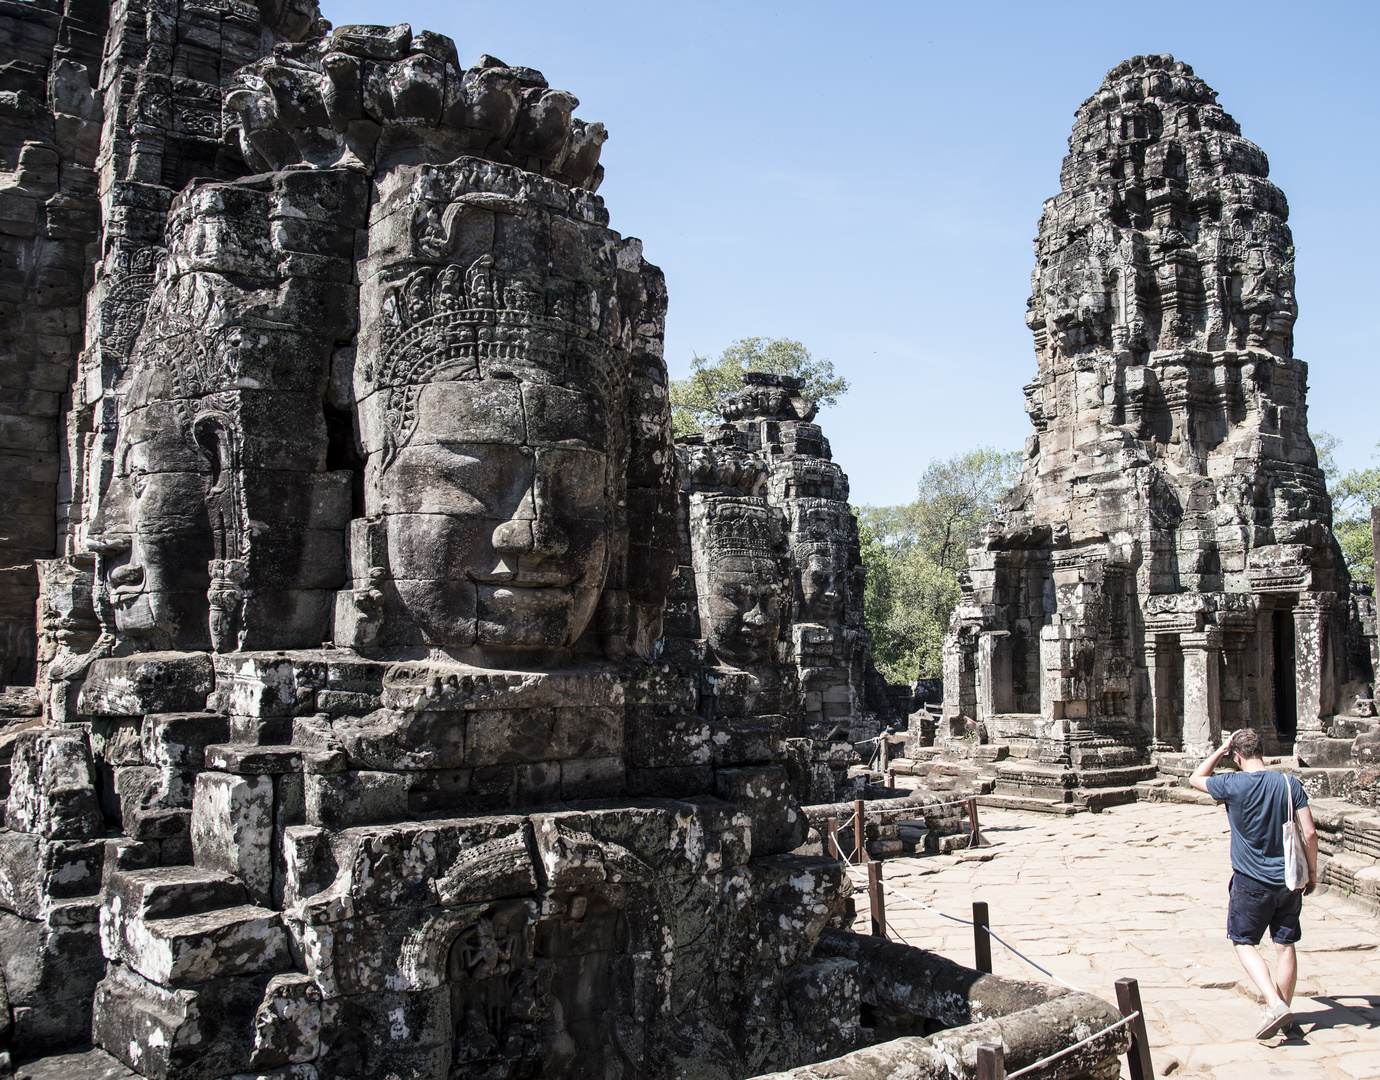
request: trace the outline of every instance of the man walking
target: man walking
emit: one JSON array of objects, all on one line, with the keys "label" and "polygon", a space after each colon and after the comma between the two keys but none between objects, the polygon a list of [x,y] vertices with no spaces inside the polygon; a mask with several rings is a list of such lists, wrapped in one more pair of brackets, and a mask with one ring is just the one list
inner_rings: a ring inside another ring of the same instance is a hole
[{"label": "man walking", "polygon": [[[1238,729],[1189,777],[1192,786],[1226,805],[1231,832],[1230,854],[1233,873],[1229,886],[1227,932],[1239,959],[1267,1003],[1256,1037],[1265,1040],[1293,1024],[1291,1005],[1297,976],[1295,944],[1301,937],[1300,916],[1303,896],[1313,892],[1317,883],[1317,836],[1306,794],[1298,780],[1268,769],[1263,761],[1261,737],[1254,729]],[[1301,889],[1290,890],[1285,883],[1282,829],[1289,818],[1291,804],[1302,833],[1307,856],[1308,880]],[[1267,963],[1256,949],[1267,927],[1276,946],[1276,977],[1272,980]],[[1214,768],[1230,753],[1240,772],[1213,776]]]}]

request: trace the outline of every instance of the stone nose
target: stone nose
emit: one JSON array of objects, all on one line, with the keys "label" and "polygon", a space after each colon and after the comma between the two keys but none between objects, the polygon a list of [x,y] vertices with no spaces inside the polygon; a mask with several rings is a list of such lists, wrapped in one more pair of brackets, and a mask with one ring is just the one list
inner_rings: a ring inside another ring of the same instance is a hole
[{"label": "stone nose", "polygon": [[539,486],[534,484],[519,502],[518,508],[510,519],[497,526],[492,535],[493,548],[499,553],[524,556],[539,559],[564,554],[569,548],[568,537],[546,505],[546,500],[540,496]]}]

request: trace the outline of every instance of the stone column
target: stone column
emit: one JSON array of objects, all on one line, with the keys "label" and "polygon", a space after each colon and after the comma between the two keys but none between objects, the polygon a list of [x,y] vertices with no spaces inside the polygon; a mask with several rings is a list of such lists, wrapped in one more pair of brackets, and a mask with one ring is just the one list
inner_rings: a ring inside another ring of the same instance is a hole
[{"label": "stone column", "polygon": [[1332,593],[1302,594],[1294,610],[1295,630],[1295,675],[1297,710],[1297,736],[1322,734],[1324,717],[1331,714],[1329,658],[1327,652],[1327,617],[1330,612]]},{"label": "stone column", "polygon": [[1196,758],[1206,757],[1221,741],[1221,701],[1220,692],[1222,635],[1220,630],[1209,629],[1202,632],[1181,634],[1180,639],[1184,664],[1184,712],[1183,751]]},{"label": "stone column", "polygon": [[1145,640],[1146,662],[1151,694],[1152,724],[1152,747],[1156,750],[1178,750],[1179,734],[1174,727],[1174,709],[1172,699],[1172,677],[1173,673],[1172,654],[1177,648],[1177,637],[1166,635],[1147,635]]}]

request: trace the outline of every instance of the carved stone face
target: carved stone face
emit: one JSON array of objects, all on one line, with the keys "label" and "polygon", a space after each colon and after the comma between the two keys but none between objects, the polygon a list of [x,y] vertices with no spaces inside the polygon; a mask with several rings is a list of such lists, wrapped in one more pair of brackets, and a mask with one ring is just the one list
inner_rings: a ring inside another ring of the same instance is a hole
[{"label": "carved stone face", "polygon": [[105,553],[105,583],[120,634],[168,648],[205,648],[208,642],[207,615],[208,562],[213,556],[213,544],[205,507],[208,464],[186,437],[174,407],[163,402],[127,413],[116,454],[112,489],[94,525],[91,545]]},{"label": "carved stone face", "polygon": [[773,646],[780,628],[782,590],[777,577],[777,565],[774,560],[740,556],[716,559],[708,574],[709,587],[701,602],[702,613],[706,618],[705,638],[722,660],[743,665],[766,663],[771,659]]},{"label": "carved stone face", "polygon": [[589,623],[603,587],[608,561],[610,518],[607,496],[609,461],[603,404],[594,397],[571,390],[510,379],[435,382],[418,393],[416,432],[382,470],[377,491],[387,526],[389,566],[399,596],[430,644],[498,650],[556,648],[570,645]]},{"label": "carved stone face", "polygon": [[808,619],[819,622],[831,622],[838,618],[843,608],[845,571],[840,560],[828,551],[812,551],[807,557],[800,569],[800,600],[802,612]]}]

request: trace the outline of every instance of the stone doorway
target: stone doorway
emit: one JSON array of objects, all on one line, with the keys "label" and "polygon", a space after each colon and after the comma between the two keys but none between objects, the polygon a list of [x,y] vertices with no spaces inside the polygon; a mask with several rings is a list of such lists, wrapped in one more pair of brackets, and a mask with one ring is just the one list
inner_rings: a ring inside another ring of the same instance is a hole
[{"label": "stone doorway", "polygon": [[1277,609],[1272,614],[1272,670],[1274,717],[1275,732],[1280,739],[1293,740],[1297,730],[1296,634],[1293,610]]}]

